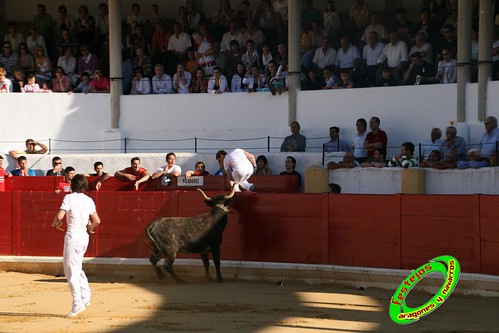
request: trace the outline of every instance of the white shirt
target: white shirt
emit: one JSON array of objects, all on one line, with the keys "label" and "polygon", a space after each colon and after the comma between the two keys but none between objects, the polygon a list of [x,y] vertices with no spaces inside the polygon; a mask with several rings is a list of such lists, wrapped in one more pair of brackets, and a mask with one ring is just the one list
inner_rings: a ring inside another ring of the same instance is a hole
[{"label": "white shirt", "polygon": [[387,64],[389,68],[394,68],[399,66],[402,61],[408,62],[408,54],[407,47],[404,41],[398,41],[396,45],[392,45],[392,43],[388,43],[384,48],[383,51],[378,60],[378,63],[382,63],[387,59]]},{"label": "white shirt", "polygon": [[[184,70],[185,85],[183,82],[183,80],[179,79],[178,82],[178,87],[176,87],[177,92],[182,94],[189,93],[189,87],[191,83],[191,73],[188,73],[190,72]],[[173,83],[177,82],[178,73],[175,73],[173,79]]]},{"label": "white shirt", "polygon": [[408,54],[411,55],[416,52],[420,52],[423,56],[423,59],[429,64],[433,64],[434,60],[433,54],[433,50],[432,45],[428,43],[424,43],[419,47],[416,45],[412,46]]},{"label": "white shirt", "polygon": [[434,143],[430,140],[425,141],[422,145],[422,155],[423,159],[427,159],[432,150],[436,150],[441,152],[442,154],[442,145],[443,141],[441,139],[437,139]]},{"label": "white shirt", "polygon": [[237,31],[233,34],[229,31],[223,35],[222,40],[220,45],[221,49],[221,52],[230,52],[230,43],[232,40],[236,40],[238,42],[241,49],[243,48],[243,44],[241,32]]},{"label": "white shirt", "polygon": [[163,74],[161,78],[159,78],[156,74],[152,79],[153,94],[169,94],[173,93],[173,83],[171,77],[167,74]]},{"label": "white shirt", "polygon": [[356,158],[366,158],[368,155],[368,150],[363,148],[363,145],[365,141],[368,131],[365,131],[361,136],[357,133],[354,134],[352,138],[354,151],[353,149],[353,151]]},{"label": "white shirt", "polygon": [[239,173],[243,172],[244,173],[248,172],[249,169],[251,174],[253,170],[253,166],[244,153],[244,149],[235,149],[225,156],[224,161],[224,170]]},{"label": "white shirt", "polygon": [[[135,80],[132,84],[132,90],[131,94],[150,94],[151,90],[151,86],[149,78],[145,77],[143,77],[139,80]],[[133,89],[133,84],[134,86],[135,89]]]},{"label": "white shirt", "polygon": [[208,93],[212,93],[214,94],[218,91],[223,92],[221,93],[229,92],[227,84],[228,84],[227,81],[226,77],[223,75],[221,75],[220,78],[220,85],[217,90],[216,88],[215,90],[215,78],[214,76],[210,77],[208,84],[207,91]]},{"label": "white shirt", "polygon": [[231,91],[234,92],[247,92],[247,88],[246,87],[242,87],[242,84],[243,78],[242,78],[237,74],[236,74],[232,77],[231,82]]},{"label": "white shirt", "polygon": [[369,43],[364,46],[363,51],[363,59],[366,60],[366,65],[371,66],[375,66],[378,64],[378,60],[382,52],[385,45],[381,42],[379,42],[375,45],[374,49]]},{"label": "white shirt", "polygon": [[87,228],[88,223],[90,215],[96,212],[95,202],[89,197],[83,193],[72,193],[65,196],[61,205],[60,209],[66,211],[67,226],[68,225],[66,233],[68,235],[75,235],[84,236],[88,237]]},{"label": "white shirt", "polygon": [[329,48],[324,52],[324,47],[320,47],[316,49],[313,59],[313,63],[316,64],[319,69],[323,69],[327,66],[331,66],[335,64],[336,60],[337,53],[335,49],[331,47],[327,47]]},{"label": "white shirt", "polygon": [[335,64],[340,68],[353,68],[354,66],[354,60],[360,58],[360,52],[356,46],[352,45],[351,44],[346,52],[341,48],[338,50]]},{"label": "white shirt", "polygon": [[385,26],[379,23],[373,26],[372,24],[371,24],[365,28],[364,32],[361,38],[362,41],[366,42],[369,40],[369,36],[370,32],[374,31],[377,32],[379,40],[383,40],[388,38],[387,30]]},{"label": "white shirt", "polygon": [[454,59],[452,59],[448,62],[443,61],[445,60],[441,60],[438,64],[438,72],[443,74],[442,75],[442,80],[441,82],[445,84],[450,83],[456,83],[457,81],[457,61]]},{"label": "white shirt", "polygon": [[190,36],[186,33],[185,32],[181,32],[178,37],[174,34],[170,37],[168,44],[167,50],[173,50],[179,53],[180,54],[186,54],[188,48],[192,47]]},{"label": "white shirt", "polygon": [[177,165],[174,165],[170,168],[169,169],[167,165],[160,167],[157,171],[157,172],[161,172],[165,171],[165,173],[172,173],[178,171],[180,175],[181,173],[181,167]]}]

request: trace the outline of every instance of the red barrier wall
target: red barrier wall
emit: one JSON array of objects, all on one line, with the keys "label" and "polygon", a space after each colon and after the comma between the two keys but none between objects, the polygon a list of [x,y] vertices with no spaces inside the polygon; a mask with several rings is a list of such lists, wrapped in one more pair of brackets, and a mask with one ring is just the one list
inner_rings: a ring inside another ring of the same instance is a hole
[{"label": "red barrier wall", "polygon": [[[282,262],[411,269],[438,255],[447,254],[457,257],[465,272],[499,275],[499,232],[496,226],[499,197],[491,195],[378,195],[289,194],[246,193],[237,193],[229,216],[222,249],[222,259],[231,260]],[[110,257],[149,258],[150,249],[144,235],[145,228],[150,221],[160,216],[192,216],[209,210],[198,191],[161,191],[115,192],[101,191],[91,193],[103,223],[92,237],[87,256]],[[0,254],[20,256],[58,256],[62,254],[63,234],[50,226],[64,195],[50,192],[24,191],[0,192]],[[207,191],[208,196],[220,193],[219,191]]]}]

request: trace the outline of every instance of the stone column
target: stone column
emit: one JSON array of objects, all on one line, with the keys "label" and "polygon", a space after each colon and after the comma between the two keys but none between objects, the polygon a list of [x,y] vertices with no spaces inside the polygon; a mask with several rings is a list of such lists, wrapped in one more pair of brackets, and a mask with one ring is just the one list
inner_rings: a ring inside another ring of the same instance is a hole
[{"label": "stone column", "polygon": [[466,122],[466,93],[465,95],[467,85],[471,80],[471,40],[472,18],[472,2],[468,0],[458,0],[458,27],[457,34],[458,32],[457,69],[457,122]]},{"label": "stone column", "polygon": [[109,40],[110,48],[109,52],[110,64],[110,97],[111,119],[111,129],[115,129],[119,128],[120,110],[120,97],[122,94],[122,49],[121,26],[121,0],[109,0]]},{"label": "stone column", "polygon": [[493,38],[494,16],[494,0],[481,0],[479,4],[479,48],[478,71],[478,121],[481,122],[485,120],[487,108],[487,93],[488,83],[492,75],[492,48]]},{"label": "stone column", "polygon": [[288,56],[289,60],[288,67],[288,124],[297,119],[297,92],[300,88],[301,78],[301,55],[300,51],[301,31],[301,0],[289,0],[288,3],[289,8],[288,23]]}]

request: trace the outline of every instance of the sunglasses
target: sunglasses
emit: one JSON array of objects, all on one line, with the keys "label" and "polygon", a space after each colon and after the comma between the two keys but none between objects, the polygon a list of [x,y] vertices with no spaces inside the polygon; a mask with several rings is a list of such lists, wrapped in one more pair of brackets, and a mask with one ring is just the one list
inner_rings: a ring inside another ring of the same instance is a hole
[{"label": "sunglasses", "polygon": [[63,163],[61,162],[54,162],[54,165],[60,165]]}]

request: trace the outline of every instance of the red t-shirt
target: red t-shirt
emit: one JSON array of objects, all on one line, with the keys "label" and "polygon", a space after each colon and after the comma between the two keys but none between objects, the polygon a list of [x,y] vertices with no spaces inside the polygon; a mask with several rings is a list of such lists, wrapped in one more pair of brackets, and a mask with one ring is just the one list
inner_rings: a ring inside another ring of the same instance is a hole
[{"label": "red t-shirt", "polygon": [[71,187],[71,182],[69,182],[63,181],[58,184],[57,189],[61,191],[62,192],[66,193],[70,193],[72,192]]},{"label": "red t-shirt", "polygon": [[5,175],[6,173],[4,169],[2,168],[4,167],[0,167],[0,191],[4,191],[5,189]]},{"label": "red t-shirt", "polygon": [[135,171],[132,167],[127,167],[129,168],[124,169],[124,173],[131,174],[135,176],[137,180],[143,177],[147,172],[147,170],[141,167],[137,173]]},{"label": "red t-shirt", "polygon": [[[383,131],[379,129],[375,135],[372,131],[367,134],[365,142],[372,144],[372,143],[381,142],[383,146],[382,147],[383,155],[386,156],[387,141],[387,137],[386,132]],[[368,152],[368,157],[373,157],[374,153],[374,149],[369,149]]]}]

